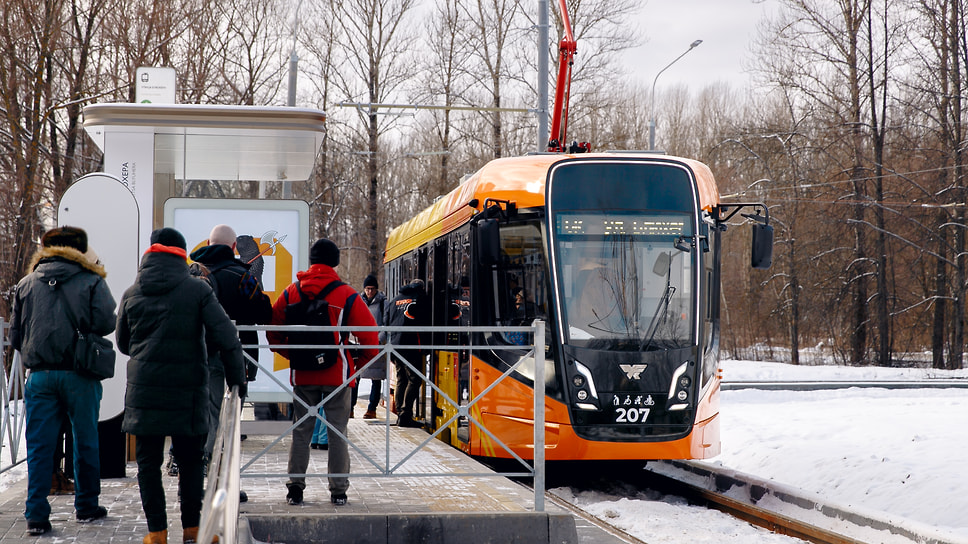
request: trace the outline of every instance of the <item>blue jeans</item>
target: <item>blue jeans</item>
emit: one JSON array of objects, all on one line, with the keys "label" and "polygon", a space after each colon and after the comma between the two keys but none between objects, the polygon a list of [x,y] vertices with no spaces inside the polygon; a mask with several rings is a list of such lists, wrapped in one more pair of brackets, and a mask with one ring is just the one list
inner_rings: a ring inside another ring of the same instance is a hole
[{"label": "blue jeans", "polygon": [[[311,444],[328,444],[328,427],[323,424],[321,420],[317,418],[313,418],[315,422],[314,430],[311,439]],[[325,417],[325,412],[323,407],[320,406],[319,413]]]},{"label": "blue jeans", "polygon": [[92,514],[99,506],[100,478],[98,424],[102,385],[100,381],[84,377],[73,371],[61,370],[29,371],[25,387],[27,460],[28,468],[28,490],[24,517],[29,521],[41,522],[49,519],[51,509],[47,497],[51,487],[54,455],[62,422],[65,417],[69,418],[73,429],[73,444],[75,489],[74,506],[77,516]]},{"label": "blue jeans", "polygon": [[379,404],[382,394],[382,380],[371,380],[371,388],[369,400],[367,407],[367,411],[375,412],[375,411]]}]

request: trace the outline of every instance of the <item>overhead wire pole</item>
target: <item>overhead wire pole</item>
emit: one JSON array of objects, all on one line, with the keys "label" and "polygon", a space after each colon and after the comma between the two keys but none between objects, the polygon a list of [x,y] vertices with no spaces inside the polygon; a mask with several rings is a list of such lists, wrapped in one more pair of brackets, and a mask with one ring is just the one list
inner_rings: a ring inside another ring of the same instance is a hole
[{"label": "overhead wire pole", "polygon": [[[293,28],[293,42],[289,64],[287,105],[294,108],[296,101],[296,94],[298,71],[298,56],[296,52],[297,34],[299,19],[299,12],[302,4],[302,0],[297,3],[294,15]],[[282,199],[290,199],[292,196],[292,182],[288,180],[284,180],[282,186]]]},{"label": "overhead wire pole", "polygon": [[549,46],[549,0],[538,0],[538,35],[537,102],[536,108],[537,118],[537,151],[545,151],[549,140],[548,113]]},{"label": "overhead wire pole", "polygon": [[290,107],[295,107],[298,70],[298,54],[296,53],[297,35],[299,20],[299,16],[302,0],[300,0],[297,4],[294,14],[292,35],[293,41],[289,64],[288,95],[287,105]]}]

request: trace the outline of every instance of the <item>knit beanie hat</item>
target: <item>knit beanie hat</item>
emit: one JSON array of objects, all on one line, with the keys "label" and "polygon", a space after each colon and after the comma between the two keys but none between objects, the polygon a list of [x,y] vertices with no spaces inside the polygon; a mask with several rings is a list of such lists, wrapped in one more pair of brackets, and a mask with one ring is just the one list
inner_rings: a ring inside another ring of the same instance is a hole
[{"label": "knit beanie hat", "polygon": [[340,252],[335,243],[327,239],[320,239],[313,244],[310,250],[309,259],[310,264],[323,264],[334,268],[338,266],[340,261]]},{"label": "knit beanie hat", "polygon": [[363,283],[364,288],[372,286],[372,287],[377,288],[379,287],[377,277],[372,274],[366,276]]},{"label": "knit beanie hat", "polygon": [[159,244],[171,247],[176,247],[185,250],[187,245],[185,239],[181,233],[175,229],[167,227],[154,230],[150,236],[150,244]]},{"label": "knit beanie hat", "polygon": [[82,253],[86,252],[88,248],[88,238],[86,233],[82,228],[67,226],[52,229],[48,231],[43,235],[41,240],[42,246],[46,248],[55,246],[68,247],[75,249]]}]

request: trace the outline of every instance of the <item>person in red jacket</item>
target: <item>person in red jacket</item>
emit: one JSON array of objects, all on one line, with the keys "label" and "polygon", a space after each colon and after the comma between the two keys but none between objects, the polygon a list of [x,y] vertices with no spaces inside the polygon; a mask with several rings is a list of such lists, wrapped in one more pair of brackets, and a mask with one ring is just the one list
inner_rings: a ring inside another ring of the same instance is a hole
[{"label": "person in red jacket", "polygon": [[[304,475],[308,466],[311,436],[313,432],[315,416],[306,417],[308,404],[311,415],[317,412],[315,406],[329,396],[323,407],[331,428],[345,437],[351,408],[351,389],[355,384],[349,377],[380,352],[376,349],[362,349],[362,356],[357,361],[352,358],[349,349],[341,349],[339,362],[322,370],[291,370],[290,377],[294,395],[303,401],[293,403],[295,420],[301,422],[294,428],[288,463],[287,502],[292,505],[302,505],[306,479]],[[341,282],[335,268],[339,265],[340,250],[331,240],[321,239],[313,244],[309,255],[310,269],[297,273],[297,282],[290,284],[274,304],[271,325],[293,324],[286,321],[286,307],[301,300],[300,291],[308,297],[314,297],[335,282],[340,282],[324,296],[329,305],[330,321],[334,326],[340,324],[343,312],[348,312],[347,326],[376,326],[375,322],[367,306],[358,296],[354,288]],[[332,431],[329,435],[328,470],[329,474],[348,474],[351,468],[347,442]],[[329,477],[331,503],[343,506],[347,501],[348,477]],[[284,331],[267,331],[267,340],[272,345],[305,344],[290,339],[291,333]],[[377,331],[358,331],[353,333],[362,345],[377,346],[379,342]],[[290,359],[289,349],[272,346],[272,350]],[[339,343],[339,335],[335,333],[331,344]]]}]

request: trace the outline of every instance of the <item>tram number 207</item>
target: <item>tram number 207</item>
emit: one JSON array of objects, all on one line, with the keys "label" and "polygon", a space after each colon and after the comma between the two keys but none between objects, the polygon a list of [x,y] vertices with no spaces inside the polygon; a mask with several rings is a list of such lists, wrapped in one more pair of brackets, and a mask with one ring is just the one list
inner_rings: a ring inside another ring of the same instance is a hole
[{"label": "tram number 207", "polygon": [[622,407],[617,407],[615,410],[615,423],[645,423],[650,412],[650,408],[638,407],[632,407],[628,408]]}]

